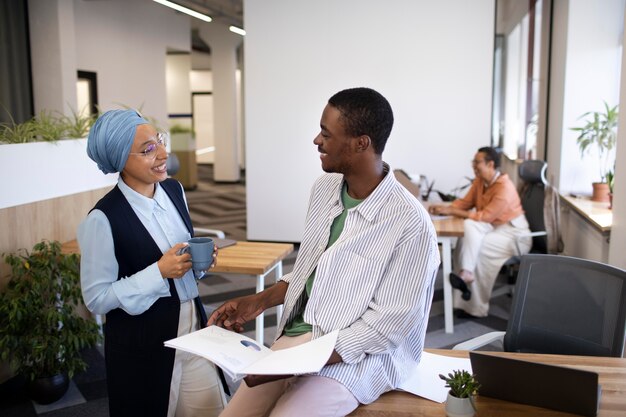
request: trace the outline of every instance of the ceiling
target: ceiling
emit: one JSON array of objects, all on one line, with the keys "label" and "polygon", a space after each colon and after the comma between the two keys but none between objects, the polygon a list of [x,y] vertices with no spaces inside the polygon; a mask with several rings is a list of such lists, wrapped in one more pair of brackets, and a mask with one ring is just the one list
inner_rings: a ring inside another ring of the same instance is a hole
[{"label": "ceiling", "polygon": [[243,28],[243,0],[175,0],[176,3],[208,15],[213,19],[227,25],[232,25]]}]

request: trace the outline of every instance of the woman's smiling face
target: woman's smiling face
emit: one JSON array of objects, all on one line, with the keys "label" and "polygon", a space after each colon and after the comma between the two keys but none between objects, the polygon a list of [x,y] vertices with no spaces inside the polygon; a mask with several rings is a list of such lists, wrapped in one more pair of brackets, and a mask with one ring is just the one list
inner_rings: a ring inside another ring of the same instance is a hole
[{"label": "woman's smiling face", "polygon": [[[162,181],[167,178],[167,168],[166,166],[167,154],[164,143],[159,143],[159,138],[155,129],[150,125],[144,124],[137,127],[132,147],[127,161],[121,174],[124,181],[129,187],[142,194],[151,197],[154,191],[154,184]],[[143,154],[146,150],[156,145],[156,151],[151,155]]]}]

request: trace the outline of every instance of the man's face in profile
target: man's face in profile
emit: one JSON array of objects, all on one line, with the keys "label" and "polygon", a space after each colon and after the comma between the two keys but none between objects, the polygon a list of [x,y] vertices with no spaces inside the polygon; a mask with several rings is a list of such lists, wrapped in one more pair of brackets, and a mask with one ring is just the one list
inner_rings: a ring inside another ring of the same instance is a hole
[{"label": "man's face in profile", "polygon": [[323,111],[320,123],[321,131],[315,138],[313,143],[317,145],[322,165],[322,169],[326,172],[343,173],[349,172],[353,162],[352,157],[354,153],[352,147],[354,146],[356,138],[349,136],[346,132],[341,118],[341,114],[339,110],[328,103]]}]

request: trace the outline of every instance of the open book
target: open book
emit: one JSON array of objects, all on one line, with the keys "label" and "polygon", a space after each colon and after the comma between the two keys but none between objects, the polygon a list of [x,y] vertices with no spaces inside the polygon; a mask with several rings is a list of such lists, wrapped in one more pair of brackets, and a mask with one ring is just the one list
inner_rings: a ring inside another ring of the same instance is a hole
[{"label": "open book", "polygon": [[163,343],[167,346],[189,352],[206,358],[220,367],[235,381],[240,379],[247,375],[281,375],[302,374],[319,372],[330,357],[335,346],[338,332],[334,331],[310,342],[287,349],[273,351],[244,335],[215,326],[205,328]]}]

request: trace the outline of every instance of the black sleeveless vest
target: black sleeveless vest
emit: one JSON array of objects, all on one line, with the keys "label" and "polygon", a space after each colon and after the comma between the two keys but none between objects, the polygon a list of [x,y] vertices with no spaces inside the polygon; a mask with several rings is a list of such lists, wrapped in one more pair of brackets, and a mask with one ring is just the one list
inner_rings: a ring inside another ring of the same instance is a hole
[{"label": "black sleeveless vest", "polygon": [[[164,347],[163,342],[177,336],[180,302],[173,280],[168,278],[171,296],[159,298],[147,311],[138,315],[131,315],[118,308],[107,313],[104,329],[105,341],[105,356],[110,417],[141,416],[166,416],[169,402],[169,391],[175,355],[175,349]],[[158,261],[163,254],[141,222],[117,185],[93,207],[102,211],[108,219],[111,226],[116,258],[119,266],[118,279],[131,275]],[[193,237],[193,226],[184,202],[181,185],[176,180],[168,179],[159,183],[176,207],[189,232]],[[195,300],[200,322],[203,326],[208,320],[198,296]]]}]

